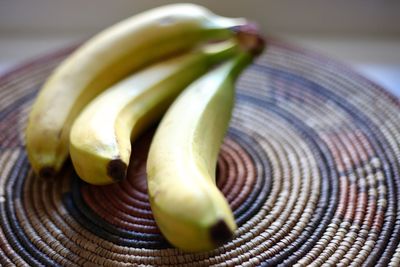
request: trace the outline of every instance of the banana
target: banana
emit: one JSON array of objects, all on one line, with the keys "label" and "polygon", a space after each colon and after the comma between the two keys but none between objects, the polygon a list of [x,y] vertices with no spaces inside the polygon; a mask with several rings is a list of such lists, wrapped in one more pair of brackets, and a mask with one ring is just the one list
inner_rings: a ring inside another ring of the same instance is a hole
[{"label": "banana", "polygon": [[190,4],[174,4],[157,8],[132,17],[109,28],[89,40],[63,62],[52,74],[45,83],[32,107],[26,131],[26,146],[29,159],[32,167],[36,173],[43,177],[52,177],[59,171],[68,156],[69,136],[71,125],[82,109],[96,96],[110,86],[138,69],[164,58],[189,49],[202,42],[214,39],[227,39],[233,36],[236,28],[246,23],[245,19],[234,19],[217,16],[201,6]]},{"label": "banana", "polygon": [[131,152],[131,142],[149,126],[161,117],[174,98],[188,85],[207,71],[214,65],[233,56],[239,52],[239,45],[234,41],[226,41],[221,43],[208,45],[180,56],[153,65],[125,79],[108,89],[98,96],[82,111],[73,124],[70,136],[70,154],[73,165],[79,177],[91,184],[103,185],[118,181],[125,178]]},{"label": "banana", "polygon": [[147,171],[148,191],[152,212],[159,228],[168,241],[175,246],[186,251],[202,251],[212,249],[230,239],[237,227],[231,210],[226,200],[215,184],[215,175],[218,152],[230,120],[232,110],[234,105],[235,81],[241,72],[252,60],[254,56],[261,52],[264,45],[259,36],[250,36],[244,36],[242,43],[249,50],[239,54],[233,59],[208,73],[190,85],[174,102],[167,111],[157,129],[151,144],[147,161]]}]

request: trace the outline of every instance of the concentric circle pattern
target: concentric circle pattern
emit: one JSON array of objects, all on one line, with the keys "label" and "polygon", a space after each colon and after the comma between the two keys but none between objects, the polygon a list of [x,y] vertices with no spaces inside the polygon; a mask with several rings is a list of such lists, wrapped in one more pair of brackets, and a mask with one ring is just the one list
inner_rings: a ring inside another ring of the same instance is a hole
[{"label": "concentric circle pattern", "polygon": [[0,266],[119,266],[124,265],[203,266],[322,266],[400,266],[400,141],[400,102],[381,88],[340,64],[310,52],[273,40],[269,40],[268,49],[238,80],[236,104],[230,128],[218,159],[217,184],[230,203],[239,227],[233,240],[213,251],[201,253],[185,253],[171,247],[161,235],[153,219],[148,200],[145,167],[146,156],[153,130],[149,132],[134,144],[132,163],[129,169],[129,179],[113,185],[98,187],[86,184],[76,177],[69,162],[56,180],[44,181],[32,174],[24,148],[24,128],[31,105],[41,85],[49,74],[74,48],[67,49],[31,62],[2,76],[0,84]]}]

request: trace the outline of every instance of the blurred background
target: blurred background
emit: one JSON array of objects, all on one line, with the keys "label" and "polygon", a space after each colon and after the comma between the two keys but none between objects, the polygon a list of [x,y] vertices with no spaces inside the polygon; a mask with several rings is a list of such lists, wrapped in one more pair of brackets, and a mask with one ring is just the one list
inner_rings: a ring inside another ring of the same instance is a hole
[{"label": "blurred background", "polygon": [[[226,16],[238,17],[242,16],[257,21],[261,26],[265,34],[277,37],[327,55],[348,64],[369,78],[385,87],[400,97],[400,0],[338,0],[334,1],[322,0],[267,0],[221,1],[205,0],[203,1],[186,1],[204,5],[216,13]],[[20,63],[77,42],[84,40],[104,28],[127,17],[153,7],[179,1],[142,0],[27,0],[0,0],[0,74]]]}]

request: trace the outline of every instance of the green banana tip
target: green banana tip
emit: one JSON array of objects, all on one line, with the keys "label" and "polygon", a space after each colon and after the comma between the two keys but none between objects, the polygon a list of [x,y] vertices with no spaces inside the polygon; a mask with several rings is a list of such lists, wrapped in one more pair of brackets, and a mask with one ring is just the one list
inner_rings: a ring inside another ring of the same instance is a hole
[{"label": "green banana tip", "polygon": [[221,245],[228,241],[233,237],[233,233],[224,220],[220,219],[210,228],[210,236],[213,243],[217,246]]},{"label": "green banana tip", "polygon": [[266,42],[260,31],[260,28],[256,23],[252,22],[248,22],[247,24],[241,25],[234,28],[233,30],[236,34],[236,38],[242,48],[243,49],[248,52],[253,56],[255,57],[261,54],[265,48]]},{"label": "green banana tip", "polygon": [[114,182],[117,182],[123,180],[126,176],[127,170],[127,166],[122,160],[118,159],[114,159],[109,162],[107,166],[107,174],[111,177]]}]

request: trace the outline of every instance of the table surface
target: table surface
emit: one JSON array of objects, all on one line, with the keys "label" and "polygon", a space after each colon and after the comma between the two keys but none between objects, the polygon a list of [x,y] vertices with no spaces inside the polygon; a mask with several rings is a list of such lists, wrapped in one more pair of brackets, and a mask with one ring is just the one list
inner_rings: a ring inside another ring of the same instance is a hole
[{"label": "table surface", "polygon": [[[342,62],[349,65],[368,78],[376,82],[396,95],[400,98],[400,38],[365,38],[326,36],[309,36],[283,35],[279,38],[329,56]],[[23,62],[77,42],[86,39],[87,36],[76,34],[44,34],[40,36],[36,35],[32,36],[26,34],[22,35],[15,34],[15,35],[0,36],[0,74],[5,72],[9,69]]]}]

